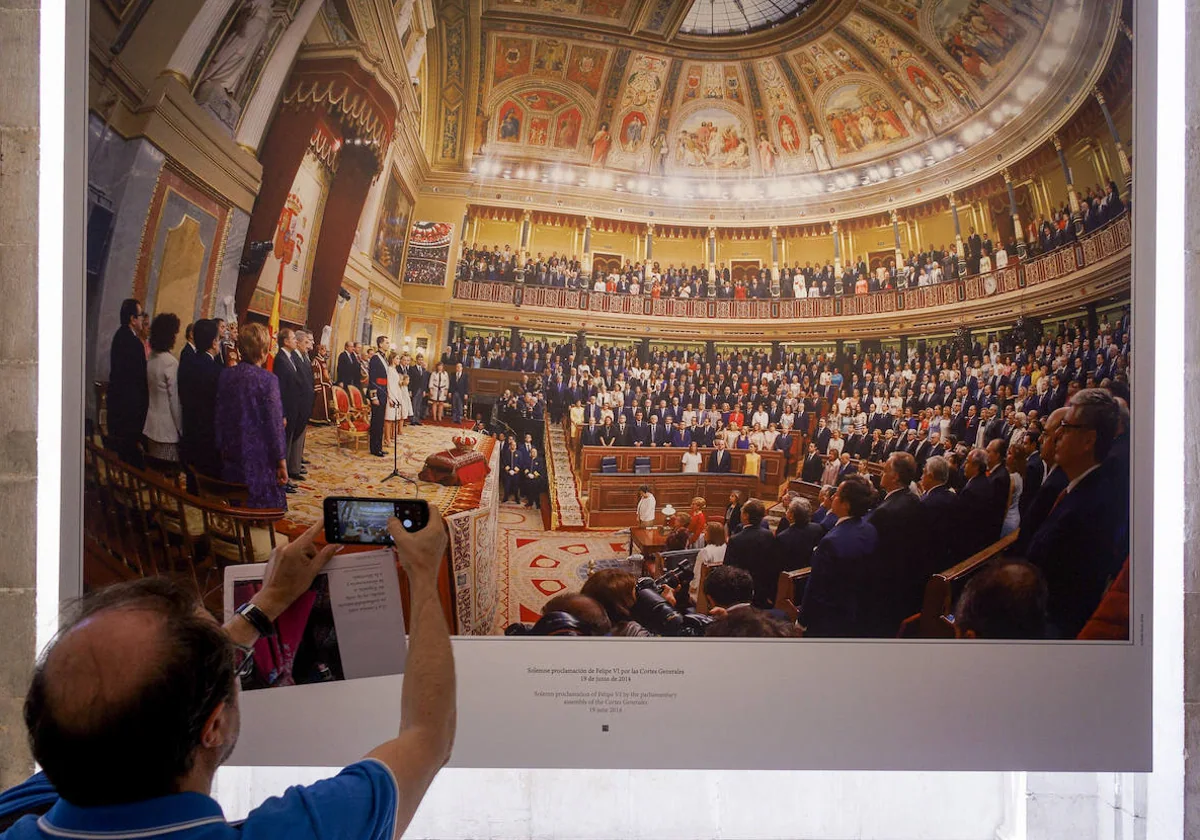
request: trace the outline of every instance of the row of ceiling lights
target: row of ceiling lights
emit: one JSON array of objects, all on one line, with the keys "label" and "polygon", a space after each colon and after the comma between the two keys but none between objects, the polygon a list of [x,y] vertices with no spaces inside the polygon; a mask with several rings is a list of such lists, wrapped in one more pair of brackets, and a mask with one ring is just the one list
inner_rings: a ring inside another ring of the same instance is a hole
[{"label": "row of ceiling lights", "polygon": [[1046,76],[1025,77],[1015,87],[1009,101],[988,105],[988,116],[964,126],[958,139],[938,139],[887,164],[875,164],[859,171],[789,177],[775,177],[727,182],[723,179],[667,178],[644,176],[626,178],[611,172],[561,163],[543,165],[486,159],[471,167],[471,173],[482,176],[567,185],[673,198],[753,201],[762,199],[813,196],[867,186],[916,172],[943,162],[994,134],[997,128],[1019,114],[1026,105],[1045,90],[1048,76],[1052,76],[1069,54],[1065,46],[1075,34],[1081,17],[1078,0],[1067,0],[1067,8],[1056,20],[1050,30],[1053,43],[1042,50],[1037,69]]}]

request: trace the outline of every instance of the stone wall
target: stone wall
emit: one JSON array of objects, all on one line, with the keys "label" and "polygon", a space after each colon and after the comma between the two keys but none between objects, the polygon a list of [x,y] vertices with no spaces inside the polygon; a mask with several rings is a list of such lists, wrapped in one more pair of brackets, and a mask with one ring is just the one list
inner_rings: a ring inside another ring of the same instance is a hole
[{"label": "stone wall", "polygon": [[0,788],[21,781],[32,769],[20,710],[35,655],[35,549],[37,359],[37,272],[39,104],[39,44],[40,0],[0,0],[0,111],[0,299],[5,301],[4,326],[0,333],[0,402],[14,409],[0,414],[0,529],[6,546],[0,558],[0,716]]}]

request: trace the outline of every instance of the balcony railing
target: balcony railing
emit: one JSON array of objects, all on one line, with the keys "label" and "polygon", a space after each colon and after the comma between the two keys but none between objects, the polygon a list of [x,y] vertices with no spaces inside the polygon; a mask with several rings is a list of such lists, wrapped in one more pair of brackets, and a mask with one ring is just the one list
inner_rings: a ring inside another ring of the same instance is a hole
[{"label": "balcony railing", "polygon": [[646,295],[615,294],[518,283],[468,281],[456,281],[454,295],[459,300],[607,314],[690,319],[793,320],[892,313],[938,307],[978,300],[1049,282],[1098,263],[1130,248],[1132,235],[1130,217],[1127,212],[1104,227],[1047,254],[991,272],[923,287],[865,294],[828,297],[757,299],[753,300],[652,298]]}]

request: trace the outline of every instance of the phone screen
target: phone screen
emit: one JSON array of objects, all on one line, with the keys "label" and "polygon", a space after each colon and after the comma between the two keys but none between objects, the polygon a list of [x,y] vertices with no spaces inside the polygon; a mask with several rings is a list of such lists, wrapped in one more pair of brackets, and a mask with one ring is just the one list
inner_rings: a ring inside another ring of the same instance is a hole
[{"label": "phone screen", "polygon": [[387,529],[387,524],[394,512],[395,507],[392,501],[340,500],[336,503],[338,532],[337,542],[376,544],[392,544],[392,539]]},{"label": "phone screen", "polygon": [[326,541],[333,543],[391,545],[393,541],[387,527],[388,520],[394,516],[399,520],[404,529],[411,532],[419,530],[428,522],[428,508],[423,501],[413,500],[343,498],[327,498],[325,502],[325,519]]}]

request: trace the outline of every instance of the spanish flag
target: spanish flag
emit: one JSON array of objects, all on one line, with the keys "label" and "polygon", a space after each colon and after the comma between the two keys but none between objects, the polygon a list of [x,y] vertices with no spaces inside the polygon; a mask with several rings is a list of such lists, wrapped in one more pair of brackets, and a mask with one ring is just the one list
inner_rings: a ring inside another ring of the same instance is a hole
[{"label": "spanish flag", "polygon": [[280,264],[276,288],[274,294],[268,326],[271,342],[266,366],[267,370],[273,371],[273,360],[277,349],[277,338],[280,327],[280,314],[285,264],[281,262]]}]

